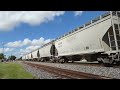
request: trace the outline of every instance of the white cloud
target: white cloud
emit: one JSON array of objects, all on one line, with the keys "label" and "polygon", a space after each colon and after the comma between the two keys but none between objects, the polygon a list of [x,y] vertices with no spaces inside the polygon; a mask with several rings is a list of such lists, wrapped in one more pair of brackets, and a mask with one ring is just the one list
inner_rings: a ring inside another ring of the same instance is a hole
[{"label": "white cloud", "polygon": [[23,40],[23,43],[21,40],[21,44],[22,46],[29,45],[33,42],[27,38]]},{"label": "white cloud", "polygon": [[20,49],[18,53],[17,51],[14,55],[16,55],[20,57],[21,56],[32,51],[38,49],[36,48],[40,48],[40,46],[29,46],[24,49]]},{"label": "white cloud", "polygon": [[[9,48],[5,48],[7,49],[4,51],[8,52],[5,54],[11,55],[11,53],[14,55],[19,57],[34,50],[41,47],[43,45],[51,41],[53,39],[46,39],[46,40],[42,37],[38,39],[35,39],[31,40],[27,38],[22,41],[18,40],[20,41],[10,42],[5,45],[5,46]],[[3,52],[3,50],[1,47],[0,52]],[[10,52],[11,51],[13,52]]]},{"label": "white cloud", "polygon": [[81,16],[83,12],[84,11],[74,11],[75,16]]},{"label": "white cloud", "polygon": [[[16,27],[20,25],[22,23],[26,23],[33,26],[35,25],[39,25],[46,22],[53,20],[54,20],[55,17],[58,16],[62,15],[66,12],[64,11],[0,11],[0,31],[7,31],[12,30]],[[75,16],[79,16],[78,15],[80,16],[83,12],[84,11],[73,11]]]},{"label": "white cloud", "polygon": [[40,46],[29,46],[24,49],[20,49],[19,53],[18,51],[19,55],[23,55],[32,51],[38,48],[40,48]]},{"label": "white cloud", "polygon": [[[12,51],[13,51],[12,48],[15,48],[13,49],[17,48],[19,48],[15,50],[18,50],[11,53],[18,56],[19,55],[23,55],[36,49],[41,47],[43,45],[51,41],[53,39],[46,39],[46,40],[42,37],[38,39],[35,39],[31,40],[27,38],[22,41],[18,40],[20,41],[10,42],[5,45],[5,46],[9,48],[6,48],[6,52],[11,50]],[[2,53],[2,49],[1,47],[1,51]],[[25,49],[22,48],[24,47]],[[21,48],[20,49],[20,47],[21,47]],[[26,47],[27,48],[25,48],[25,47]],[[11,49],[10,50],[10,48],[11,48]]]},{"label": "white cloud", "polygon": [[24,49],[20,49],[18,53],[19,55],[23,55],[32,51],[36,49],[41,47],[43,45],[51,41],[52,39],[43,40],[45,39],[42,37],[41,38],[37,40],[38,39],[33,39],[29,45],[26,45],[28,46]]},{"label": "white cloud", "polygon": [[[13,51],[15,49],[13,48],[4,48],[4,53]],[[3,48],[0,48],[0,53],[3,53]]]},{"label": "white cloud", "polygon": [[19,47],[23,46],[22,43],[22,41],[18,40],[20,41],[10,42],[8,43],[4,46],[11,47]]},{"label": "white cloud", "polygon": [[36,46],[36,45],[41,46],[51,41],[51,39],[44,40],[44,38],[42,36],[41,38],[37,40],[37,39],[32,40],[31,45]]},{"label": "white cloud", "polygon": [[40,46],[29,46],[25,49],[29,51],[30,51],[34,50],[38,48],[40,48]]},{"label": "white cloud", "polygon": [[63,11],[0,11],[0,31],[6,31],[11,30],[15,27],[17,26],[21,23],[26,23],[32,25],[39,25],[39,24],[53,20],[54,20],[54,17],[57,16],[63,15],[65,12]]},{"label": "white cloud", "polygon": [[26,46],[41,46],[51,41],[51,39],[49,39],[45,40],[42,36],[41,38],[37,39],[30,40],[27,38],[22,41],[21,40],[13,42],[9,42],[4,46],[10,47],[14,47],[14,48]]}]

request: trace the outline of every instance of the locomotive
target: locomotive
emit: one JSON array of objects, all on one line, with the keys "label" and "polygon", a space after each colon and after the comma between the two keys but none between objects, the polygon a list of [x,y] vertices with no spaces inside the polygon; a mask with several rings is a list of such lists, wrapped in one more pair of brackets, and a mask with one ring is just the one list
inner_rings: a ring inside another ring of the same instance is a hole
[{"label": "locomotive", "polygon": [[64,63],[70,61],[74,62],[75,61],[79,61],[84,59],[90,62],[94,61],[98,61],[99,63],[103,63],[104,65],[108,65],[119,64],[120,62],[120,11],[109,11],[104,14],[99,16],[87,23],[67,33],[62,36],[57,38],[37,49],[29,53],[22,56],[22,60],[27,60],[40,61],[44,61],[59,62]]}]

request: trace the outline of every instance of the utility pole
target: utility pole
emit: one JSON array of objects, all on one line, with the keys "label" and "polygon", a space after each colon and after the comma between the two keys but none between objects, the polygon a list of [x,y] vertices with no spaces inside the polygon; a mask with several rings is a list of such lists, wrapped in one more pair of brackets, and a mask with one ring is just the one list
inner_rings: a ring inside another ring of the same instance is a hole
[{"label": "utility pole", "polygon": [[[2,42],[3,48],[3,56],[6,56],[4,54],[4,44],[6,43]],[[4,61],[4,57],[3,58]]]}]

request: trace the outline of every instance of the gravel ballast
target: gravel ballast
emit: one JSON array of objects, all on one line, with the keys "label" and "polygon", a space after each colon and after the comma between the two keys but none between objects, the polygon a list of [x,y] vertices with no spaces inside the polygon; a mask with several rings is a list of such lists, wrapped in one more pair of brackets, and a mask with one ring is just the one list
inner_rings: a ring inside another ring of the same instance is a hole
[{"label": "gravel ballast", "polygon": [[20,62],[15,62],[21,64],[27,72],[33,73],[31,74],[37,78],[35,79],[58,79],[61,78],[57,76],[53,74],[52,74],[40,69],[35,68],[37,67],[32,67],[28,65],[24,64]]},{"label": "gravel ballast", "polygon": [[[82,65],[78,65],[68,64],[54,63],[39,62],[32,62],[32,63],[45,65],[55,67],[66,69],[77,71],[82,72],[91,73],[92,74],[104,76],[113,78],[120,79],[120,68],[107,67],[99,66],[100,67],[96,66],[88,66],[84,65],[86,66]],[[21,63],[28,72],[30,72],[35,76],[40,79],[55,79],[59,78],[59,77],[53,74],[47,72],[43,70],[38,69],[34,67],[34,68],[25,64]]]},{"label": "gravel ballast", "polygon": [[88,66],[84,65],[86,66],[82,65],[76,65],[68,64],[54,63],[39,62],[33,62],[31,63],[46,65],[50,66],[55,67],[66,69],[77,71],[82,72],[91,73],[92,74],[104,76],[113,78],[120,79],[120,68],[107,67],[99,66],[100,67],[96,66]]}]

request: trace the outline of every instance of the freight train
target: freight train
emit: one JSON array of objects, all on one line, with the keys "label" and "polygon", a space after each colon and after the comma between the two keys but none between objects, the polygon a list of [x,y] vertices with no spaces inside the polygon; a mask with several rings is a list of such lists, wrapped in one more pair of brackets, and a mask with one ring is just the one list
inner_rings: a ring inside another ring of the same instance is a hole
[{"label": "freight train", "polygon": [[108,11],[102,15],[99,16],[87,23],[79,27],[60,37],[55,39],[39,48],[33,51],[22,56],[22,60],[41,61],[62,62],[60,63],[62,63],[70,61],[74,62],[75,61],[79,61],[84,59],[88,61],[99,61],[97,62],[102,63],[105,65],[111,65],[120,63],[120,11]]}]

